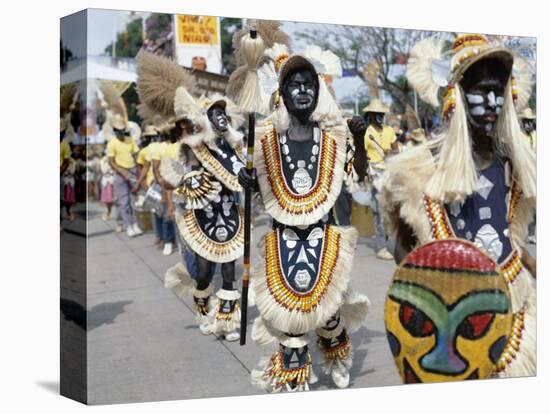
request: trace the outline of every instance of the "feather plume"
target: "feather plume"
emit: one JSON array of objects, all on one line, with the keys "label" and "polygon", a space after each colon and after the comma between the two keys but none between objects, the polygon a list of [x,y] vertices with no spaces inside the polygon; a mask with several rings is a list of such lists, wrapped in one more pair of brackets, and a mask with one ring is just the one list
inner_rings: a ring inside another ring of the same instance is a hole
[{"label": "feather plume", "polygon": [[141,102],[145,103],[151,110],[166,118],[174,117],[174,103],[177,88],[185,89],[189,93],[193,92],[194,81],[194,77],[186,70],[172,60],[143,51],[140,51],[137,57],[138,64],[137,75],[138,73],[137,88],[138,94]]},{"label": "feather plume", "polygon": [[120,115],[124,120],[128,119],[126,106],[121,96],[110,81],[104,81],[100,83],[100,89],[107,107],[106,109],[111,112],[112,115]]},{"label": "feather plume", "polygon": [[438,92],[441,85],[434,80],[432,69],[432,61],[441,59],[444,42],[442,39],[427,38],[419,42],[411,49],[407,67],[407,77],[408,81],[418,93],[422,99],[434,107],[439,107]]},{"label": "feather plume", "polygon": [[262,62],[265,46],[263,39],[260,35],[253,38],[248,33],[240,39],[240,45],[239,53],[242,53],[243,63],[238,69],[233,72],[228,82],[227,93],[245,112],[255,112],[262,103],[261,89],[257,72]]},{"label": "feather plume", "polygon": [[195,124],[203,126],[205,122],[205,113],[200,109],[192,95],[188,91],[185,87],[179,87],[174,91],[175,93],[172,103],[173,110],[175,115],[185,116]]},{"label": "feather plume", "polygon": [[318,74],[326,76],[341,77],[342,75],[342,68],[340,58],[331,51],[321,49],[319,46],[311,45],[306,47],[302,55],[308,59],[314,66]]},{"label": "feather plume", "polygon": [[[276,43],[286,45],[288,49],[290,46],[290,40],[288,35],[280,29],[281,23],[282,22],[270,20],[257,20],[257,30],[258,36],[262,38],[266,48],[271,48]],[[249,29],[241,29],[235,33],[232,40],[232,44],[237,65],[240,66],[244,65],[246,61],[241,48],[241,40],[249,33]]]},{"label": "feather plume", "polygon": [[534,71],[530,64],[522,57],[516,54],[514,55],[513,74],[515,84],[515,88],[517,91],[517,98],[515,104],[517,111],[520,112],[527,107],[534,82]]},{"label": "feather plume", "polygon": [[379,99],[378,76],[380,69],[379,63],[375,60],[374,60],[365,65],[363,71],[365,82],[366,82],[370,92],[371,97],[374,99]]}]

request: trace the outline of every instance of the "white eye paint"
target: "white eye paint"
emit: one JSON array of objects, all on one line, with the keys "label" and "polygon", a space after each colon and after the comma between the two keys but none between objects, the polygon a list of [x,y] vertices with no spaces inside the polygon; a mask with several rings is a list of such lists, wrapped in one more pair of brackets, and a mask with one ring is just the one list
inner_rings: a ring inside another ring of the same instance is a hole
[{"label": "white eye paint", "polygon": [[482,104],[483,102],[483,98],[481,95],[467,94],[466,97],[467,97],[467,101],[471,104]]},{"label": "white eye paint", "polygon": [[492,90],[487,96],[488,106],[493,107],[497,106],[496,105],[496,96]]},{"label": "white eye paint", "polygon": [[485,108],[482,106],[475,106],[470,109],[470,114],[473,116],[481,116],[485,114]]},{"label": "white eye paint", "polygon": [[504,101],[504,98],[502,96],[498,96],[496,99],[496,101],[497,105],[502,106]]}]

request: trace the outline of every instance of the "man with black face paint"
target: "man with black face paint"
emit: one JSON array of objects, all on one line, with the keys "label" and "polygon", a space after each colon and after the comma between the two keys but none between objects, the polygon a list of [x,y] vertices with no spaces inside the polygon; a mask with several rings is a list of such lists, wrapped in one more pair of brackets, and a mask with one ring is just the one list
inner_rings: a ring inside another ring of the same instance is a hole
[{"label": "man with black face paint", "polygon": [[[190,290],[195,302],[198,321],[203,334],[219,334],[229,341],[239,340],[238,328],[240,321],[239,294],[235,286],[235,259],[242,255],[243,232],[241,215],[236,194],[242,190],[237,179],[237,172],[244,166],[239,149],[242,144],[242,135],[232,126],[226,113],[227,99],[223,97],[201,98],[196,105],[188,95],[188,104],[194,104],[201,115],[193,118],[196,123],[182,136],[181,149],[177,158],[171,161],[164,159],[161,164],[160,173],[166,185],[172,187],[176,219],[181,239],[184,243],[182,262],[169,270],[166,275],[166,285],[180,291]],[[216,293],[217,303],[214,308],[210,309],[211,281],[217,264],[221,266],[222,288]]]},{"label": "man with black face paint", "polygon": [[260,265],[253,271],[251,288],[260,314],[253,324],[252,339],[261,346],[274,342],[278,343],[278,350],[268,358],[261,360],[259,366],[251,373],[254,384],[269,392],[307,390],[314,381],[308,334],[315,331],[325,370],[339,389],[349,385],[349,370],[352,364],[350,332],[358,328],[366,313],[368,300],[365,296],[352,293],[349,286],[350,273],[357,233],[354,228],[335,226],[333,208],[346,180],[351,185],[354,164],[360,171],[365,171],[363,147],[355,150],[363,155],[363,165],[351,157],[346,125],[324,81],[322,70],[325,66],[310,56],[307,49],[303,54],[288,56],[286,48],[267,50],[267,56],[277,52],[281,54],[273,57],[273,69],[278,72],[278,96],[274,112],[265,123],[256,129],[259,139],[255,149],[254,160],[255,170],[251,175],[243,168],[239,174],[239,180],[243,186],[259,190],[266,212],[272,217],[272,228],[260,241]]},{"label": "man with black face paint", "polygon": [[[494,371],[491,375],[501,377],[534,375],[536,371],[534,334],[536,313],[534,276],[536,278],[536,264],[523,245],[536,203],[536,175],[534,155],[522,137],[514,102],[518,94],[516,83],[512,81],[512,68],[516,57],[510,50],[488,41],[484,35],[470,34],[458,36],[454,43],[448,87],[444,95],[442,117],[444,121],[440,136],[436,136],[424,146],[412,148],[388,160],[382,182],[381,198],[387,228],[396,238],[395,260],[398,264],[416,247],[430,242],[450,238],[460,238],[474,244],[501,268],[509,289],[511,310],[514,314],[513,328],[502,351],[493,355]],[[432,102],[437,92],[437,86],[431,86],[432,76],[411,76],[417,67],[408,67],[409,80],[423,98]],[[416,57],[419,67],[432,67]],[[442,256],[440,264],[450,265]],[[435,91],[432,98],[427,91]],[[449,361],[438,361],[443,366]],[[445,289],[454,290],[450,284]]]},{"label": "man with black face paint", "polygon": [[[242,215],[237,202],[237,193],[242,190],[236,175],[244,165],[240,153],[243,135],[235,131],[242,120],[231,101],[221,95],[205,96],[196,99],[189,92],[195,88],[195,78],[173,61],[141,51],[138,57],[138,91],[143,102],[154,112],[175,122],[171,135],[172,142],[160,158],[158,170],[158,179],[168,193],[169,215],[174,215],[181,244],[181,262],[167,270],[165,277],[165,286],[172,289],[180,296],[191,294],[195,305],[196,319],[202,334],[218,334],[226,340],[235,341],[239,339],[240,310],[238,301],[240,295],[235,286],[235,260],[243,254],[243,234]],[[212,279],[217,265],[221,267],[222,287],[216,294],[217,298],[215,306],[211,307],[211,298],[213,291]]]},{"label": "man with black face paint", "polygon": [[379,180],[385,168],[384,161],[387,155],[398,152],[398,144],[396,135],[392,127],[383,124],[385,116],[389,111],[389,108],[378,99],[374,99],[363,110],[368,123],[368,127],[360,117],[354,117],[350,123],[350,129],[354,135],[364,136],[364,144],[369,162],[369,178],[372,183],[371,192],[373,203],[373,210],[375,225],[375,250],[377,258],[385,260],[392,260],[394,256],[387,250],[388,237],[383,228],[382,223],[382,214],[378,200],[378,190]]}]

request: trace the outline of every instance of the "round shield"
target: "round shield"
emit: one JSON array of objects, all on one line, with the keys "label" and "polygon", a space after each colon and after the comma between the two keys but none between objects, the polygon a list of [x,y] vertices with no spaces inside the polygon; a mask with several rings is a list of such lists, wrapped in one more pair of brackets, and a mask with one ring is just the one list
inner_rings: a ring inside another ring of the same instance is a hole
[{"label": "round shield", "polygon": [[431,242],[417,248],[408,254],[396,270],[389,288],[385,305],[385,323],[388,341],[403,383],[435,382],[485,378],[489,377],[505,347],[512,328],[512,314],[510,296],[507,285],[498,265],[488,256],[473,244],[461,239],[445,239]]}]

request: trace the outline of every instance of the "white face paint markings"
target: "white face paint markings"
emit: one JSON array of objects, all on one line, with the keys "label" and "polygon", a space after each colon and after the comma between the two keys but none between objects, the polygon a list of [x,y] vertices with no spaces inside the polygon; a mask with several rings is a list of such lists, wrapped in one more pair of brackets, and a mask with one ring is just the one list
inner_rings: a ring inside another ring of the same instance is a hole
[{"label": "white face paint markings", "polygon": [[471,94],[467,94],[466,96],[469,103],[472,104],[482,104],[483,102],[483,98],[481,95]]},{"label": "white face paint markings", "polygon": [[470,112],[471,115],[474,116],[481,116],[485,114],[485,108],[482,106],[473,106],[475,107],[471,107]]}]

